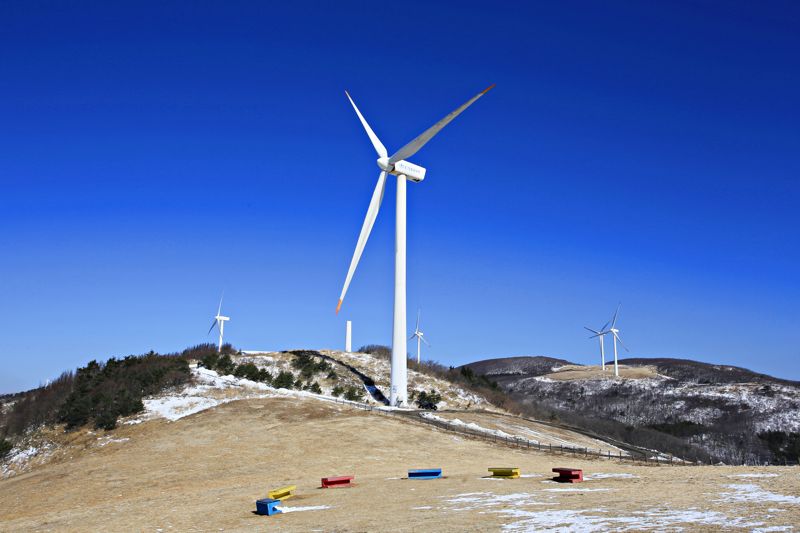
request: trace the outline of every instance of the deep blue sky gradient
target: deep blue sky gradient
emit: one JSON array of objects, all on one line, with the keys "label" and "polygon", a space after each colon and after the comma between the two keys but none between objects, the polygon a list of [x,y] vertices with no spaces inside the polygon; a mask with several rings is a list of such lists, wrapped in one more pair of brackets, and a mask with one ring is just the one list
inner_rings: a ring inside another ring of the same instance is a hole
[{"label": "deep blue sky gradient", "polygon": [[373,150],[343,92],[347,88],[391,153],[491,82],[498,85],[411,159],[429,170],[423,184],[409,184],[409,325],[420,306],[431,358],[453,365],[491,356],[548,355],[595,364],[598,350],[581,327],[600,327],[622,301],[621,334],[635,356],[675,356],[742,366],[800,380],[800,161],[800,6],[794,2],[699,2],[398,3],[214,2],[28,2],[0,2],[0,232],[3,339],[0,393],[28,388],[93,358],[178,349],[210,339],[205,334],[224,288],[228,339],[241,349],[342,348],[345,319],[354,320],[354,344],[391,342],[395,183],[390,180],[383,206],[340,316],[334,309],[378,171]]}]

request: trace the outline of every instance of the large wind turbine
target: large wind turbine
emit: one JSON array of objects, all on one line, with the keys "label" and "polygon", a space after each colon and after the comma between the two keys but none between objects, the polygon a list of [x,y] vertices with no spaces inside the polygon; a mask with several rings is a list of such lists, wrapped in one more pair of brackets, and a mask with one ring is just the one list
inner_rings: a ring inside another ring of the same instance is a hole
[{"label": "large wind turbine", "polygon": [[420,312],[418,309],[418,314],[416,323],[415,332],[407,339],[410,340],[416,337],[417,339],[417,364],[420,364],[421,358],[420,356],[421,352],[421,342],[423,342],[430,347],[430,345],[424,338],[424,333],[419,329],[420,321]]},{"label": "large wind turbine", "polygon": [[215,316],[211,326],[208,332],[210,334],[214,327],[218,327],[219,331],[219,343],[218,350],[220,353],[223,344],[224,328],[224,323],[230,320],[230,317],[224,316],[221,313],[221,308],[224,295],[223,293],[220,300],[217,315]]},{"label": "large wind turbine", "polygon": [[618,314],[621,305],[619,303],[612,320],[611,326],[608,331],[613,334],[614,344],[614,370],[615,376],[619,376],[618,367],[617,341],[627,351],[629,351],[627,347],[622,342],[619,336],[619,330],[615,327],[617,322]]},{"label": "large wind turbine", "polygon": [[384,192],[387,173],[397,176],[396,223],[394,302],[391,374],[390,405],[406,405],[407,399],[406,290],[406,180],[420,182],[425,178],[426,169],[406,161],[449,123],[493,87],[493,84],[453,111],[389,157],[385,147],[370,127],[349,94],[345,91],[349,100],[372,143],[378,155],[377,164],[381,169],[357,243],[337,306],[338,313],[378,213]]},{"label": "large wind turbine", "polygon": [[590,338],[598,337],[599,339],[600,350],[601,358],[601,363],[602,371],[605,372],[605,367],[604,344],[604,336],[611,332],[606,329],[610,323],[606,321],[606,323],[599,331],[588,327],[584,327],[586,329],[594,334]]}]

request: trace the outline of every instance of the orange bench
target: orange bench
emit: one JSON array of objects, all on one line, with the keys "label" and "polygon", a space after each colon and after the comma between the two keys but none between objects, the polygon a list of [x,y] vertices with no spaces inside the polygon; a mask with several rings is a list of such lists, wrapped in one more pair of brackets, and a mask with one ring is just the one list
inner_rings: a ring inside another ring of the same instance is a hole
[{"label": "orange bench", "polygon": [[583,481],[583,473],[581,469],[567,468],[553,468],[552,471],[558,474],[558,476],[551,478],[555,481],[565,483],[578,483]]}]

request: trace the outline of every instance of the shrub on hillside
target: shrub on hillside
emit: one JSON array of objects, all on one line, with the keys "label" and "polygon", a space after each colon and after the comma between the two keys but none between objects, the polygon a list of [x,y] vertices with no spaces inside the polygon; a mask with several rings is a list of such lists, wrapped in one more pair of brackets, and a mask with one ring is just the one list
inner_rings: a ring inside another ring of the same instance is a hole
[{"label": "shrub on hillside", "polygon": [[384,345],[374,344],[362,346],[356,350],[361,353],[368,353],[382,358],[389,359],[391,358],[392,350],[390,347]]},{"label": "shrub on hillside", "polygon": [[363,400],[363,395],[364,395],[363,391],[353,386],[348,386],[344,393],[344,397],[346,400],[358,402]]},{"label": "shrub on hillside", "polygon": [[220,375],[228,375],[232,374],[235,369],[235,365],[232,360],[229,354],[226,353],[219,358],[216,364],[215,369]]},{"label": "shrub on hillside", "polygon": [[758,434],[759,439],[766,443],[774,458],[778,461],[796,461],[800,462],[800,433],[790,433],[778,431],[769,431]]},{"label": "shrub on hillside", "polygon": [[20,394],[18,399],[7,413],[2,416],[0,432],[0,436],[22,434],[27,428],[44,424],[56,423],[58,411],[72,391],[74,379],[73,372],[64,372],[57,379],[42,387]]},{"label": "shrub on hillside", "polygon": [[306,388],[305,386],[304,389],[310,392],[317,394],[322,394],[322,390],[319,384],[315,381],[314,382],[310,382],[306,384]]},{"label": "shrub on hillside", "polygon": [[279,373],[272,381],[272,386],[276,388],[292,389],[294,384],[294,377],[292,373],[288,371],[284,370]]},{"label": "shrub on hillside", "polygon": [[232,374],[236,377],[243,378],[253,381],[260,381],[260,372],[258,367],[252,362],[248,362],[237,366]]},{"label": "shrub on hillside", "polygon": [[420,409],[431,410],[438,410],[437,404],[442,401],[441,395],[433,390],[429,392],[421,391],[418,395],[416,400],[416,404]]},{"label": "shrub on hillside", "polygon": [[336,385],[332,390],[331,394],[335,397],[339,397],[340,396],[345,392],[344,388],[339,385]]},{"label": "shrub on hillside", "polygon": [[0,460],[4,460],[13,448],[13,445],[8,441],[4,439],[0,439]]},{"label": "shrub on hillside", "polygon": [[190,375],[188,362],[180,357],[166,357],[152,353],[145,356],[129,356],[120,360],[111,357],[104,365],[94,360],[76,372],[73,389],[58,412],[58,420],[65,423],[68,429],[73,429],[94,420],[96,428],[113,429],[119,416],[127,416],[143,410],[142,397],[156,393],[166,388],[182,384],[189,380]]},{"label": "shrub on hillside", "polygon": [[290,352],[293,354],[292,367],[299,371],[302,378],[309,381],[316,373],[321,372],[332,371],[332,366],[326,361],[321,359],[317,361],[318,352],[314,352],[305,350]]}]

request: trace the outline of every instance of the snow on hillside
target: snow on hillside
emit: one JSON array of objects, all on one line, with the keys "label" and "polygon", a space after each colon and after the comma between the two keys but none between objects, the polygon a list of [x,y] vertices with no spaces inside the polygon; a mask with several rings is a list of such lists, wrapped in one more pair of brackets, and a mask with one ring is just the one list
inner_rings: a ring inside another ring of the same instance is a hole
[{"label": "snow on hillside", "polygon": [[[470,408],[495,409],[485,398],[464,389],[452,383],[424,373],[408,368],[408,393],[434,390],[442,395],[442,401],[436,406],[440,409],[463,409]],[[365,353],[330,351],[323,351],[322,353],[353,367],[374,380],[376,385],[388,395],[390,384],[390,360]]]}]

